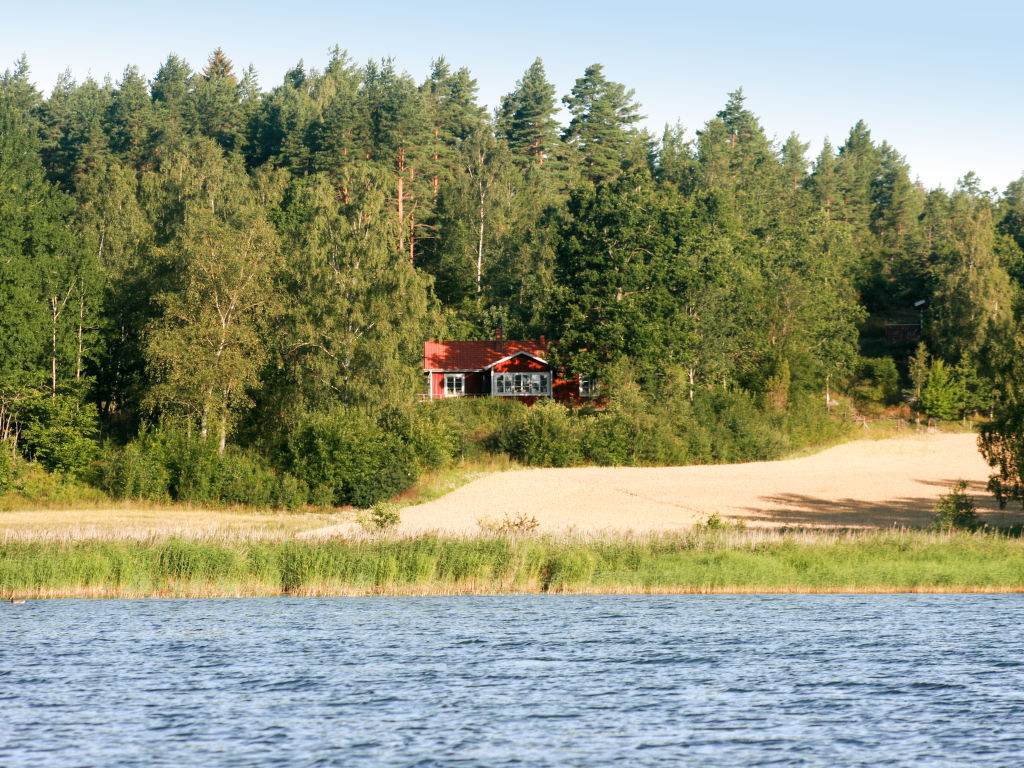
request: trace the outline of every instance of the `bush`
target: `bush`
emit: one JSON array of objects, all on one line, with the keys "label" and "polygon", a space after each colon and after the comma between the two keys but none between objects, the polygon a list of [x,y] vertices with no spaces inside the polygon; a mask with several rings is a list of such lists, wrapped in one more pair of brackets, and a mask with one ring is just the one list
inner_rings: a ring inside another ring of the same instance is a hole
[{"label": "bush", "polygon": [[630,420],[621,413],[598,413],[582,419],[581,449],[584,455],[590,462],[602,466],[622,466],[634,464],[635,429]]},{"label": "bush", "polygon": [[13,458],[4,443],[0,441],[0,496],[6,493],[12,488],[16,474]]},{"label": "bush", "polygon": [[965,530],[975,530],[981,526],[973,501],[965,492],[966,482],[962,480],[958,480],[951,489],[950,493],[942,496],[937,503],[935,509],[935,516],[931,528],[936,531]]},{"label": "bush", "polygon": [[450,425],[437,409],[423,408],[407,412],[393,410],[385,412],[378,420],[380,427],[387,432],[393,433],[409,446],[422,468],[437,469],[450,463],[461,451],[461,441]]},{"label": "bush", "polygon": [[768,414],[757,406],[754,397],[745,392],[718,391],[696,399],[696,419],[709,432],[711,449],[714,461],[727,463],[732,462],[768,460],[780,457],[790,449],[790,442],[780,427],[785,417],[775,414]]},{"label": "bush", "polygon": [[892,405],[898,402],[901,394],[899,373],[892,358],[888,357],[877,358],[861,357],[858,364],[854,381],[850,391],[853,397],[862,404],[871,403],[882,405]]},{"label": "bush", "polygon": [[921,408],[927,415],[944,420],[949,420],[957,418],[960,408],[960,400],[958,384],[942,359],[937,359],[932,361],[921,397]]},{"label": "bush", "polygon": [[522,409],[522,413],[506,429],[502,439],[503,447],[515,458],[525,464],[536,466],[566,467],[578,462],[581,456],[579,430],[568,410],[562,404],[549,400],[541,400],[531,407]]},{"label": "bush", "polygon": [[339,505],[349,504],[365,508],[384,500],[412,486],[418,476],[418,467],[413,450],[398,434],[383,429],[376,420],[357,412],[340,410],[327,414],[311,414],[301,419],[289,442],[293,473],[311,488],[329,490],[332,502]]},{"label": "bush", "polygon": [[369,521],[372,528],[379,531],[386,532],[397,526],[400,522],[400,514],[398,505],[385,502],[377,502],[371,509]]},{"label": "bush", "polygon": [[107,462],[102,482],[104,488],[114,497],[156,501],[170,500],[195,504],[228,505],[236,504],[283,509],[295,509],[308,501],[309,493],[305,484],[286,473],[275,473],[259,455],[229,447],[222,456],[214,440],[195,437],[168,425],[155,430],[143,430],[137,439],[113,454]]},{"label": "bush", "polygon": [[76,397],[68,394],[57,394],[52,396],[45,395],[35,398],[25,406],[24,425],[21,435],[21,443],[28,456],[36,461],[49,471],[74,474],[79,474],[100,454],[96,436],[98,431],[96,410],[93,406],[80,403]]},{"label": "bush", "polygon": [[114,452],[108,457],[102,482],[104,488],[116,498],[160,501],[168,499],[171,480],[162,444],[153,433],[144,428],[136,439],[119,451]]}]

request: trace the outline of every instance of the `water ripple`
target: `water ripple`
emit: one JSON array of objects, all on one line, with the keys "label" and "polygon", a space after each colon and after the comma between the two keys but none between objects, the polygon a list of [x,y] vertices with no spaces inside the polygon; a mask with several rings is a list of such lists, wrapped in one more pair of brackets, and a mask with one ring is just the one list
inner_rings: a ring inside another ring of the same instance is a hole
[{"label": "water ripple", "polygon": [[477,597],[448,598],[87,601],[37,601],[19,608],[0,606],[0,766],[60,766],[600,766],[753,765],[810,766],[1019,766],[1024,754],[1024,597],[1009,595],[933,596],[928,595],[838,596]]}]

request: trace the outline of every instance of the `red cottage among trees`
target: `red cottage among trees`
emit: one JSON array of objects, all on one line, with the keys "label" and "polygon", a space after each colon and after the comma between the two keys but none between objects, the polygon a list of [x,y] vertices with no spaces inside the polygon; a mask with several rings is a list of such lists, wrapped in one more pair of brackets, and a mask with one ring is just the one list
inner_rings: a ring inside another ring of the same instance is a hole
[{"label": "red cottage among trees", "polygon": [[429,399],[469,396],[513,397],[529,404],[542,397],[550,397],[562,402],[571,402],[594,395],[593,380],[574,375],[568,376],[548,362],[548,345],[542,336],[540,342],[504,340],[500,337],[493,341],[426,341],[424,345],[424,373],[429,377]]}]

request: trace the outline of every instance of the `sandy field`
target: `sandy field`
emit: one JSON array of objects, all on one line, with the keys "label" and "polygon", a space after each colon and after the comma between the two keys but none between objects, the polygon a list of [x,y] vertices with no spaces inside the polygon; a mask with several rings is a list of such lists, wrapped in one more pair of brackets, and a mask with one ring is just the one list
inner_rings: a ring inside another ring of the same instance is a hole
[{"label": "sandy field", "polygon": [[402,509],[401,533],[440,530],[455,533],[477,533],[485,523],[520,516],[535,517],[542,532],[663,531],[687,528],[717,512],[724,519],[745,521],[748,526],[882,527],[928,525],[936,502],[959,479],[964,479],[983,519],[1000,525],[1021,520],[1019,504],[1002,513],[985,487],[990,470],[978,452],[974,434],[914,434],[905,437],[851,442],[809,456],[783,461],[725,465],[655,468],[606,468],[536,469],[507,471],[480,478],[433,502]]},{"label": "sandy field", "polygon": [[[401,509],[400,535],[435,532],[474,535],[508,518],[536,518],[539,532],[557,533],[646,532],[686,529],[716,513],[724,520],[743,520],[749,527],[857,527],[924,526],[931,521],[936,500],[958,479],[965,480],[983,518],[999,526],[1024,520],[1018,504],[1001,511],[985,490],[989,469],[976,449],[976,437],[970,434],[912,433],[899,438],[850,442],[812,455],[784,461],[726,465],[656,468],[516,469],[483,476],[437,500]],[[317,539],[362,533],[355,510],[297,513],[194,509],[178,507],[148,508],[128,504],[115,507],[0,512],[0,539],[113,539],[181,536],[190,538],[279,540],[293,537]]]}]

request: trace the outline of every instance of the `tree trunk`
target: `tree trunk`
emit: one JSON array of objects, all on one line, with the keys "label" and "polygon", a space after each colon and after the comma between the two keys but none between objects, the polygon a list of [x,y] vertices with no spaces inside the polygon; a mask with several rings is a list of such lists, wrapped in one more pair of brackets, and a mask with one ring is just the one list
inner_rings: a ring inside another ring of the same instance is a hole
[{"label": "tree trunk", "polygon": [[397,187],[397,205],[399,229],[399,251],[404,253],[405,247],[404,207],[404,177],[400,174],[398,178]]},{"label": "tree trunk", "polygon": [[477,301],[479,302],[482,290],[482,257],[484,240],[485,222],[485,193],[480,193],[479,220],[478,247],[476,270],[476,285]]},{"label": "tree trunk", "polygon": [[84,294],[80,294],[80,306],[79,321],[77,331],[77,340],[76,373],[76,381],[80,381],[82,374],[83,344],[84,307]]},{"label": "tree trunk", "polygon": [[51,358],[51,396],[55,398],[56,390],[56,344],[57,322],[59,315],[57,308],[57,297],[51,297],[52,315],[52,335]]}]

